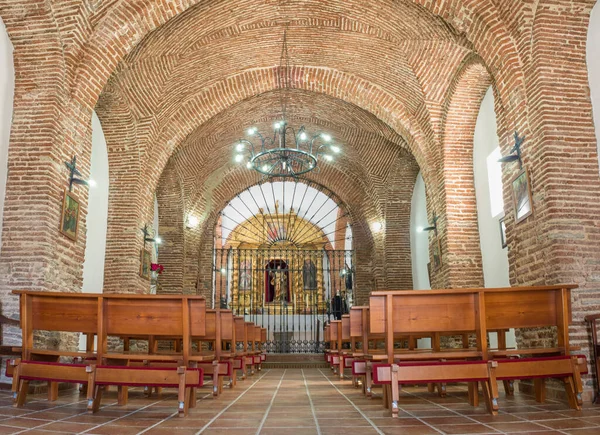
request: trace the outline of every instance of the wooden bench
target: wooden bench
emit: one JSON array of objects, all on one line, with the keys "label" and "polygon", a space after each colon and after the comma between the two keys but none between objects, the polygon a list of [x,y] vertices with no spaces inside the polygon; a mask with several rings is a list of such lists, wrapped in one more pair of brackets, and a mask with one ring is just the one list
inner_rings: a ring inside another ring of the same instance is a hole
[{"label": "wooden bench", "polygon": [[600,319],[600,314],[592,314],[586,316],[585,319],[586,322],[590,323],[591,335],[592,340],[591,344],[592,354],[592,364],[594,371],[595,380],[595,384],[594,403],[598,403],[600,399],[600,342],[598,341],[597,328],[596,320]]},{"label": "wooden bench", "polygon": [[[481,383],[483,390],[486,407],[491,414],[498,415],[498,397],[496,371],[497,361],[449,361],[447,362],[427,362],[392,364],[373,364],[373,383],[390,387],[384,390],[391,393],[391,408],[393,417],[398,417],[399,386],[406,384],[416,384],[420,383],[435,384],[443,382],[467,382],[471,385]],[[473,405],[475,401],[473,396],[477,394],[476,389],[469,389],[469,402]]]},{"label": "wooden bench", "polygon": [[88,385],[87,395],[88,401],[88,411],[96,413],[99,409],[103,390],[102,386],[115,385],[125,388],[130,387],[144,387],[150,385],[162,388],[178,388],[178,416],[186,416],[190,405],[195,405],[195,401],[192,397],[193,389],[202,386],[203,373],[201,368],[171,367],[137,367],[91,366],[94,373]]},{"label": "wooden bench", "polygon": [[[416,291],[373,292],[370,298],[370,332],[375,333],[385,333],[386,351],[384,356],[372,356],[374,361],[382,359],[388,364],[410,361],[477,360],[498,359],[499,368],[513,363],[505,359],[510,356],[525,355],[547,356],[552,354],[569,355],[568,328],[570,317],[570,290],[576,286],[546,286],[538,287],[496,289],[471,289]],[[507,330],[511,328],[526,328],[552,326],[557,328],[557,347],[510,350],[499,349],[488,349],[487,332],[494,330]],[[475,348],[420,350],[399,350],[394,348],[394,334],[426,334],[432,332],[441,334],[448,333],[475,334]],[[554,374],[556,363],[546,358],[537,358],[536,364],[516,366],[516,373],[509,378],[519,379],[519,373],[525,378],[532,377],[524,368],[533,367],[540,371],[538,379],[549,377],[563,377],[563,370]],[[572,366],[570,371],[572,375],[566,378],[565,386],[568,397],[577,399],[568,401],[572,407],[579,410],[581,381],[575,373],[580,368]],[[431,370],[444,372],[444,364],[433,364]],[[543,389],[543,381],[536,381],[536,389]],[[564,364],[578,364],[570,358],[566,358]],[[535,396],[541,398],[545,395],[539,390]],[[367,383],[369,383],[369,370],[367,370]],[[501,376],[505,380],[510,377]]]},{"label": "wooden bench", "polygon": [[234,363],[234,370],[238,370],[242,372],[241,379],[244,380],[247,378],[247,369],[246,365],[247,349],[246,324],[245,320],[243,316],[234,316],[235,342],[233,346],[235,350]]},{"label": "wooden bench", "polygon": [[[105,371],[110,367],[111,374],[119,388],[119,400],[123,405],[127,399],[127,381],[138,367],[128,367],[133,360],[177,362],[180,367],[187,367],[190,360],[192,334],[205,335],[205,301],[203,297],[187,296],[145,295],[108,295],[15,291],[20,298],[21,316],[20,322],[23,334],[22,357],[18,364],[24,367],[31,362],[57,362],[60,357],[76,357],[89,361],[93,361]],[[37,330],[73,333],[78,332],[98,337],[98,344],[95,352],[89,342],[85,352],[70,349],[41,347],[34,346],[34,334]],[[150,337],[151,344],[147,353],[108,350],[108,336],[125,337]],[[29,375],[39,380],[46,380],[51,383],[51,396],[55,397],[58,381],[54,373],[59,366],[46,366],[42,364],[31,364],[27,367]],[[157,352],[153,344],[157,338],[181,336],[183,345],[179,351]],[[22,388],[19,371],[18,389]],[[62,364],[68,369],[72,368],[72,364]],[[154,379],[146,377],[149,385]]]}]

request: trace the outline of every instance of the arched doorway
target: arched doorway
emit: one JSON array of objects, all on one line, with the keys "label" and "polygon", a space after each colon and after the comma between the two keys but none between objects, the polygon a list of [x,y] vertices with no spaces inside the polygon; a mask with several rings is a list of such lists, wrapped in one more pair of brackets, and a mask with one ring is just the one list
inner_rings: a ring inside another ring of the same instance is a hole
[{"label": "arched doorway", "polygon": [[343,306],[347,309],[352,305],[354,262],[350,219],[344,207],[334,194],[318,184],[302,180],[269,180],[258,184],[236,195],[222,211],[215,228],[214,271],[214,296],[217,304],[267,329],[267,350],[271,352],[317,352],[323,349],[322,328],[325,322],[339,315],[334,302],[344,301]]}]

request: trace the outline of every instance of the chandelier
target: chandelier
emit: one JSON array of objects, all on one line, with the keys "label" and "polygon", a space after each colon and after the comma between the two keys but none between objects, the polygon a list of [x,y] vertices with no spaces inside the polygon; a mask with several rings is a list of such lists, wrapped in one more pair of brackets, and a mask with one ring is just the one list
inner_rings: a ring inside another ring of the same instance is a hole
[{"label": "chandelier", "polygon": [[340,152],[340,148],[332,143],[332,136],[323,132],[309,132],[303,125],[296,128],[288,124],[286,118],[287,104],[289,100],[290,80],[289,76],[290,72],[287,42],[287,28],[283,37],[283,43],[277,79],[281,105],[281,119],[273,124],[273,134],[267,133],[263,134],[255,127],[250,127],[247,131],[247,138],[240,139],[235,146],[236,155],[234,160],[238,163],[245,163],[248,169],[254,170],[268,177],[293,177],[301,175],[316,169],[320,159],[327,161],[333,161],[333,156]]}]

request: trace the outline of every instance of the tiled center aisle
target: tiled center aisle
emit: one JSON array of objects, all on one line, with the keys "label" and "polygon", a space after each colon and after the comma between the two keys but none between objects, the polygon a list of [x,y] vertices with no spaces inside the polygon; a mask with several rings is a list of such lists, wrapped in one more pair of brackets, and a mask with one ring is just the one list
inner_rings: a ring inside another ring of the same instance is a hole
[{"label": "tiled center aisle", "polygon": [[129,404],[124,407],[116,406],[116,392],[107,392],[102,411],[93,415],[86,414],[84,398],[74,391],[61,393],[58,401],[49,404],[42,395],[30,397],[26,406],[20,409],[13,408],[8,392],[0,392],[0,434],[55,435],[59,433],[110,435],[156,434],[171,435],[214,434],[275,435],[394,434],[413,435],[448,434],[556,434],[577,435],[600,434],[600,408],[587,404],[584,411],[571,411],[565,403],[549,400],[544,404],[536,403],[531,397],[519,394],[509,399],[500,393],[500,415],[493,417],[487,414],[483,405],[475,409],[467,404],[466,386],[450,386],[447,398],[442,398],[427,392],[426,387],[413,387],[403,390],[400,402],[400,418],[393,420],[383,408],[381,398],[366,399],[348,380],[342,382],[327,369],[271,369],[239,382],[235,390],[226,389],[217,400],[210,393],[210,388],[202,389],[198,396],[198,404],[185,419],[176,416],[176,396],[171,390],[158,397],[146,398],[139,389],[131,391]]}]

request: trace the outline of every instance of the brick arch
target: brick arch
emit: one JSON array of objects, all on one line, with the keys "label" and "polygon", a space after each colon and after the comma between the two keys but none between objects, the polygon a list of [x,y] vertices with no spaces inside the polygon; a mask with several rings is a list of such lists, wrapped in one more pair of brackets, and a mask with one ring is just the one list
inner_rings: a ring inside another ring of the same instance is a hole
[{"label": "brick arch", "polygon": [[438,223],[438,236],[441,242],[443,265],[441,271],[435,274],[431,284],[433,288],[483,287],[483,276],[473,170],[473,140],[476,122],[482,100],[487,90],[492,83],[492,79],[486,67],[478,57],[474,55],[466,58],[457,73],[447,95],[440,153],[443,168],[439,175],[438,182],[428,205],[430,216],[434,211],[439,218]]},{"label": "brick arch", "polygon": [[[367,294],[375,288],[375,279],[372,267],[373,259],[383,254],[375,252],[375,247],[368,223],[373,220],[374,207],[369,198],[361,187],[357,179],[350,174],[331,169],[335,174],[322,173],[316,176],[311,176],[309,180],[318,184],[327,185],[327,190],[334,192],[349,213],[353,224],[354,244],[361,249],[356,251],[357,263],[361,265],[357,270],[356,284],[361,293]],[[210,267],[212,260],[211,254],[213,249],[214,227],[219,217],[219,213],[231,199],[240,191],[245,190],[258,182],[258,178],[244,168],[234,167],[226,172],[221,183],[213,189],[212,207],[208,210],[198,207],[195,212],[205,214],[200,231],[201,236],[195,243],[199,267],[198,272],[199,294],[210,296],[212,271]],[[345,185],[352,187],[340,193],[339,188]],[[335,178],[338,183],[326,183]]]}]

